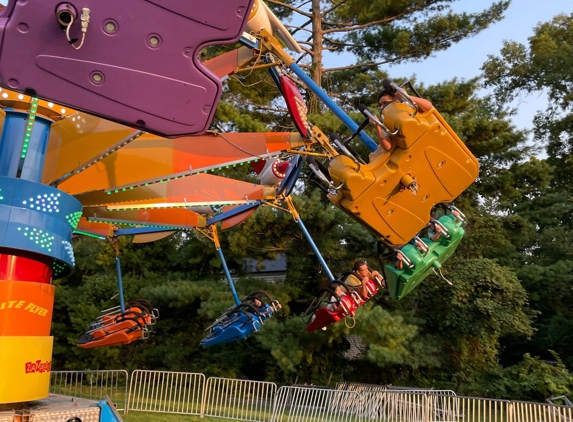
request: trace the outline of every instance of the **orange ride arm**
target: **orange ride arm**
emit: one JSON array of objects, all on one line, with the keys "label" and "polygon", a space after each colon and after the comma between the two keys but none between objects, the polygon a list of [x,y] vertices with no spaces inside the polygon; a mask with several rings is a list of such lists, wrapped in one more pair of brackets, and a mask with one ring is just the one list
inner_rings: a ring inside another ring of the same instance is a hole
[{"label": "orange ride arm", "polygon": [[162,138],[151,134],[146,134],[85,170],[62,183],[59,188],[71,194],[77,194],[102,189],[130,187],[134,185],[156,182],[170,178],[225,168],[226,166],[241,165],[251,161],[268,158],[288,149],[303,146],[300,134],[288,132],[281,133],[269,132],[266,133],[210,133],[200,136],[171,139]]},{"label": "orange ride arm", "polygon": [[84,216],[91,222],[103,222],[105,225],[110,223],[120,228],[138,226],[152,227],[156,226],[168,229],[178,228],[181,229],[188,229],[205,226],[205,218],[189,210],[183,208],[177,209],[140,209],[126,208],[112,211],[105,207],[84,207]]},{"label": "orange ride arm", "polygon": [[212,204],[223,205],[265,199],[273,199],[276,190],[268,187],[208,174],[198,174],[191,176],[165,181],[161,183],[139,186],[132,189],[119,189],[106,192],[102,190],[76,196],[83,206],[118,206],[122,208],[131,208],[142,207],[155,204],[157,208],[171,204],[178,204],[171,207],[187,207]]}]

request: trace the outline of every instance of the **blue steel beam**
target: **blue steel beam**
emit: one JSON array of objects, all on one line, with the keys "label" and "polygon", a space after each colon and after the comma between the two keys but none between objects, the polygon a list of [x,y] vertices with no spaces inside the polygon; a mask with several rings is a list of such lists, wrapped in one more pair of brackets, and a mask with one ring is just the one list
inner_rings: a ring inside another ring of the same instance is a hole
[{"label": "blue steel beam", "polygon": [[219,214],[207,220],[207,226],[212,225],[219,222],[237,215],[245,211],[247,211],[257,207],[261,205],[260,201],[255,203],[242,205],[237,207],[233,209]]},{"label": "blue steel beam", "polygon": [[[319,86],[295,63],[291,63],[289,67],[307,86],[314,93],[321,99],[324,103],[351,131],[356,132],[360,126],[352,120],[326,93],[323,89]],[[377,143],[372,140],[362,129],[358,134],[359,139],[368,147],[370,151],[375,151],[378,147]]]}]

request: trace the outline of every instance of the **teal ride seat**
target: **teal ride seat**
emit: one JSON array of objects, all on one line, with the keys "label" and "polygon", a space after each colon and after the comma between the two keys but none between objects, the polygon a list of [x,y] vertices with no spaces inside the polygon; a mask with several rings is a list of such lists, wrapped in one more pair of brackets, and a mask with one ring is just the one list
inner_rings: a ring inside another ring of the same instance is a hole
[{"label": "teal ride seat", "polygon": [[411,291],[432,272],[435,268],[439,269],[446,260],[454,253],[466,231],[462,227],[463,221],[457,221],[452,214],[441,216],[438,220],[448,232],[448,235],[443,234],[436,242],[426,238],[421,239],[428,246],[428,251],[425,253],[420,252],[417,247],[409,243],[403,246],[400,250],[411,262],[412,266],[404,265],[401,270],[391,265],[385,265],[385,270],[390,295],[392,298],[400,300]]}]

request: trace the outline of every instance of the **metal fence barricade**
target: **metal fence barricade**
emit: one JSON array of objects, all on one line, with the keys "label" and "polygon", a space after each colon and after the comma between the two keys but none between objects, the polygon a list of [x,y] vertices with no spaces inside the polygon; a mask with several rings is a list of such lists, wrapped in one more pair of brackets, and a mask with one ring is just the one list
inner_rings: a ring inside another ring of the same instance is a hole
[{"label": "metal fence barricade", "polygon": [[138,411],[196,415],[200,415],[205,383],[205,376],[200,373],[136,370],[132,372],[129,390],[129,398],[126,411]]},{"label": "metal fence barricade", "polygon": [[52,371],[50,375],[50,393],[85,399],[95,400],[99,400],[107,396],[116,406],[117,410],[125,412],[127,399],[128,373],[124,370],[86,370],[82,371]]},{"label": "metal fence barricade", "polygon": [[213,377],[207,379],[204,398],[202,415],[257,422],[267,422],[271,413],[273,402],[277,389],[277,385],[271,382],[251,381]]},{"label": "metal fence barricade", "polygon": [[335,388],[336,390],[353,391],[360,393],[363,391],[386,391],[388,386],[383,385],[371,384],[355,382],[341,381],[336,384]]},{"label": "metal fence barricade", "polygon": [[309,387],[298,387],[287,386],[280,387],[277,393],[270,422],[319,422],[323,421],[336,422],[359,422],[362,420],[361,413],[361,401],[358,392],[340,390],[324,389],[320,389]]},{"label": "metal fence barricade", "polygon": [[449,416],[445,416],[439,421],[454,422],[525,422],[514,418],[512,415],[511,402],[507,400],[486,399],[470,397],[463,397],[459,396],[451,399],[456,403],[448,408],[450,411]]},{"label": "metal fence barricade", "polygon": [[134,370],[129,378],[126,370],[110,370],[88,371],[53,371],[50,376],[50,393],[94,400],[109,396],[120,412],[139,411],[208,416],[255,422],[359,422],[363,421],[422,422],[573,422],[573,407],[550,404],[456,396],[452,390],[407,389],[399,387],[346,382],[339,382],[334,390],[307,386],[288,386],[277,388],[275,383],[212,377],[206,380],[204,374],[198,373]]},{"label": "metal fence barricade", "polygon": [[464,419],[460,416],[459,405],[459,401],[456,396],[455,393],[450,390],[438,390],[434,391],[426,391],[425,393],[427,398],[428,414],[428,422],[458,422]]},{"label": "metal fence barricade", "polygon": [[537,403],[512,401],[511,404],[513,416],[513,421],[520,422],[573,422],[573,408],[568,406],[562,406],[558,405]]},{"label": "metal fence barricade", "polygon": [[384,421],[391,420],[407,422],[428,422],[428,415],[427,396],[423,392],[417,391],[388,391],[364,391],[360,394],[362,405],[362,412],[364,420]]}]

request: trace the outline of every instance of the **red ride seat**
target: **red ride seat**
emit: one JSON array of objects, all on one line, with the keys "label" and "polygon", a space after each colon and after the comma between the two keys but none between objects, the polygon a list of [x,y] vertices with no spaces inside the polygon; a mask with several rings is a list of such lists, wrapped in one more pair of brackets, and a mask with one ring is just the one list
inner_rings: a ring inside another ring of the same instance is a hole
[{"label": "red ride seat", "polygon": [[369,279],[366,283],[366,289],[368,293],[368,298],[362,298],[366,300],[365,301],[364,303],[377,294],[379,290],[377,285],[375,281],[371,279]]},{"label": "red ride seat", "polygon": [[349,293],[345,293],[340,295],[338,299],[340,305],[339,309],[335,311],[328,309],[328,307],[323,307],[316,310],[310,324],[307,327],[305,332],[310,333],[344,319],[347,315],[354,316],[356,310],[360,305],[361,300],[356,295]]}]

